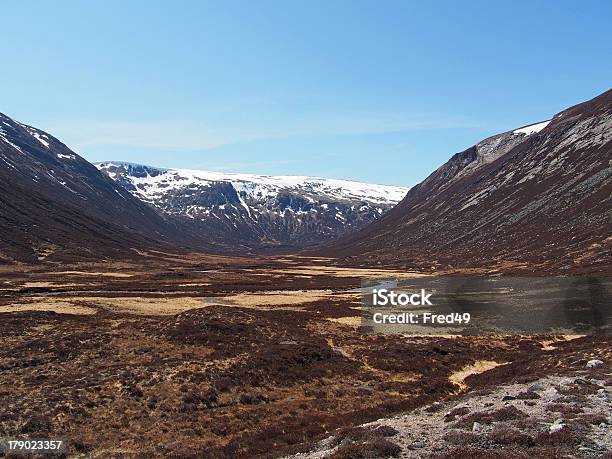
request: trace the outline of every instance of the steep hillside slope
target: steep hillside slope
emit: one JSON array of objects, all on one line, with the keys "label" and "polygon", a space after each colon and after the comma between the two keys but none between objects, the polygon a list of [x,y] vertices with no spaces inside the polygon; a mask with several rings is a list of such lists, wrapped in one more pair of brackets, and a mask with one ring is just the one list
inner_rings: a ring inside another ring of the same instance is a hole
[{"label": "steep hillside slope", "polygon": [[441,267],[481,267],[508,270],[516,269],[541,272],[589,272],[612,273],[612,144],[612,90],[597,97],[559,113],[552,120],[492,137],[454,156],[419,185],[412,188],[402,202],[377,222],[325,250],[325,254],[338,256],[352,263],[416,266],[426,269]]},{"label": "steep hillside slope", "polygon": [[162,213],[193,233],[206,236],[211,243],[229,250],[254,250],[304,247],[325,242],[369,224],[391,208],[406,195],[407,188],[302,176],[261,176],[245,174],[232,174],[192,170],[164,169],[141,165],[117,162],[97,163],[98,167],[135,196],[158,209]]},{"label": "steep hillside slope", "polygon": [[135,198],[51,135],[32,127],[19,123],[0,113],[0,261],[18,260],[33,261],[45,259],[86,258],[92,256],[129,255],[132,248],[154,246],[160,247],[161,241],[177,236],[165,220],[152,209]]}]

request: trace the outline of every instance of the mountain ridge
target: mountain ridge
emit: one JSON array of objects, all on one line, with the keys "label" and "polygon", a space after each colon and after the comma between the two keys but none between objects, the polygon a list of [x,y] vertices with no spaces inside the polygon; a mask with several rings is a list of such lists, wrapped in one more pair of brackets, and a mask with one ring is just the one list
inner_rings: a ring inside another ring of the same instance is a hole
[{"label": "mountain ridge", "polygon": [[0,114],[0,260],[5,262],[22,261],[30,262],[70,258],[75,260],[96,257],[130,257],[134,249],[145,247],[170,247],[180,237],[175,228],[160,215],[139,201],[52,135],[41,130],[16,121],[4,114]]},{"label": "mountain ridge", "polygon": [[125,162],[111,161],[96,163],[97,167],[135,196],[155,208],[164,215],[200,234],[206,233],[214,244],[227,250],[265,251],[270,250],[288,250],[323,243],[369,223],[394,206],[407,192],[408,188],[344,180],[305,176],[283,176],[227,173],[188,169],[161,168]]},{"label": "mountain ridge", "polygon": [[612,188],[612,150],[610,143],[612,128],[612,91],[608,91],[591,100],[566,109],[556,115],[548,122],[541,123],[536,133],[524,134],[515,142],[512,138],[520,128],[490,137],[467,149],[454,155],[421,183],[413,187],[396,207],[371,225],[316,253],[338,257],[346,263],[381,264],[426,270],[436,269],[481,268],[506,272],[510,271],[563,273],[610,272],[610,253],[612,218],[610,195]]}]

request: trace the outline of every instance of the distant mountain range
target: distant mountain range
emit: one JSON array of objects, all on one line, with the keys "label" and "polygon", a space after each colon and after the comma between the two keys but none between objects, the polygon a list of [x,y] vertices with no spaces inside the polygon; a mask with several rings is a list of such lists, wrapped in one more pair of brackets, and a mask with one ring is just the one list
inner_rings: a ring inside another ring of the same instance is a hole
[{"label": "distant mountain range", "polygon": [[132,257],[144,250],[201,250],[211,252],[264,253],[281,249],[335,257],[348,264],[404,267],[408,269],[434,270],[472,267],[502,272],[567,273],[612,273],[612,91],[566,110],[548,120],[493,136],[457,154],[413,189],[309,177],[263,176],[159,168],[113,161],[92,165],[49,134],[0,114],[0,262]]},{"label": "distant mountain range", "polygon": [[382,218],[360,231],[344,238],[323,251],[325,255],[338,257],[351,264],[417,267],[425,270],[460,267],[476,267],[507,272],[612,273],[612,89],[596,98],[563,111],[550,120],[491,137],[462,152],[458,153],[421,183],[411,189],[403,200]]},{"label": "distant mountain range", "polygon": [[198,171],[170,170],[123,163],[102,163],[95,167],[50,134],[0,114],[0,262],[113,258],[129,258],[146,249],[175,250],[181,247],[212,252],[246,252],[304,248],[327,241],[367,225],[386,212],[404,196],[408,189],[340,180],[285,176],[281,177],[228,174]]},{"label": "distant mountain range", "polygon": [[209,243],[230,251],[301,248],[329,241],[369,224],[389,210],[406,195],[408,188],[363,183],[350,181],[300,176],[263,176],[243,174],[230,174],[194,170],[166,169],[120,162],[103,162],[95,165],[101,170],[140,200],[152,206],[165,216],[194,233],[205,235]]}]

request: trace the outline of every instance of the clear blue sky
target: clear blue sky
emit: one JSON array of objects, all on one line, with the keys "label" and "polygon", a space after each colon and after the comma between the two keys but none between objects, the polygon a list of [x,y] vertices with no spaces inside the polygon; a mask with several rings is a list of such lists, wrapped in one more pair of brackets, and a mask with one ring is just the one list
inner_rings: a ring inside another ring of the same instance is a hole
[{"label": "clear blue sky", "polygon": [[332,0],[318,1],[131,1],[0,0],[1,80],[0,112],[51,132],[89,160],[124,160],[162,166],[273,174],[314,175],[413,186],[458,151],[491,134],[546,119],[562,109],[603,92],[612,84],[612,1],[465,1],[437,2]]}]

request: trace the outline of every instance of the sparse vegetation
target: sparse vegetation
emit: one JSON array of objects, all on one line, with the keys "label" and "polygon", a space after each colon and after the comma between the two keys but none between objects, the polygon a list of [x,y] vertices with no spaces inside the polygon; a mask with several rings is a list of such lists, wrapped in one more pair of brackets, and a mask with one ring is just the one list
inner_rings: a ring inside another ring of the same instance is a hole
[{"label": "sparse vegetation", "polygon": [[[493,394],[500,383],[535,380],[543,374],[559,371],[559,358],[571,363],[563,371],[584,367],[581,355],[606,347],[606,338],[585,338],[560,345],[555,357],[522,338],[457,338],[435,337],[411,340],[396,336],[369,336],[331,319],[357,313],[342,300],[295,302],[259,308],[254,305],[215,304],[210,289],[226,290],[223,299],[243,290],[273,288],[265,283],[274,278],[274,288],[312,288],[351,288],[359,279],[349,277],[334,278],[324,274],[293,278],[284,265],[277,276],[273,266],[252,260],[211,273],[203,263],[149,271],[109,265],[108,270],[122,275],[88,277],[84,272],[102,272],[103,268],[65,267],[41,293],[19,287],[27,282],[47,282],[45,272],[3,273],[11,287],[0,295],[0,305],[7,307],[16,301],[28,305],[26,297],[53,294],[53,301],[62,301],[88,309],[91,314],[68,314],[42,310],[2,313],[0,366],[0,435],[70,437],[69,452],[93,455],[110,448],[168,457],[199,457],[237,458],[269,455],[271,447],[277,455],[306,451],[333,431],[336,457],[391,457],[399,453],[399,430],[385,424],[358,428],[362,424],[425,406],[425,412],[442,418],[448,410],[449,430],[444,441],[459,448],[482,446],[483,442],[500,452],[520,448],[549,450],[582,441],[580,425],[591,430],[605,420],[571,408],[571,400],[596,395],[599,386],[588,384],[573,385],[551,406],[565,417],[572,411],[577,425],[560,434],[525,435],[517,430],[536,428],[523,410],[512,405],[499,409],[475,409],[449,404],[458,389],[449,376],[483,359],[510,363],[466,378],[467,395]],[[176,314],[161,314],[146,305],[158,302],[160,285],[166,291],[163,302],[171,307],[176,297]],[[82,297],[60,292],[66,283],[84,290]],[[128,308],[117,307],[131,290],[140,291]],[[541,401],[534,391],[517,396],[516,402]],[[98,292],[95,301],[87,289],[114,291],[106,297]],[[470,432],[475,421],[487,427],[487,432]],[[592,373],[604,381],[604,368],[598,367]],[[512,423],[506,431],[496,424]]]},{"label": "sparse vegetation", "polygon": [[399,456],[401,450],[398,445],[387,439],[381,438],[359,443],[350,443],[339,447],[335,452],[330,455],[330,459],[367,459],[390,458]]},{"label": "sparse vegetation", "polygon": [[467,427],[472,428],[473,423],[476,422],[483,424],[491,424],[495,422],[514,420],[523,419],[528,417],[526,413],[511,405],[496,410],[484,411],[471,414],[462,418],[456,423],[456,427],[461,427],[465,428]]}]

